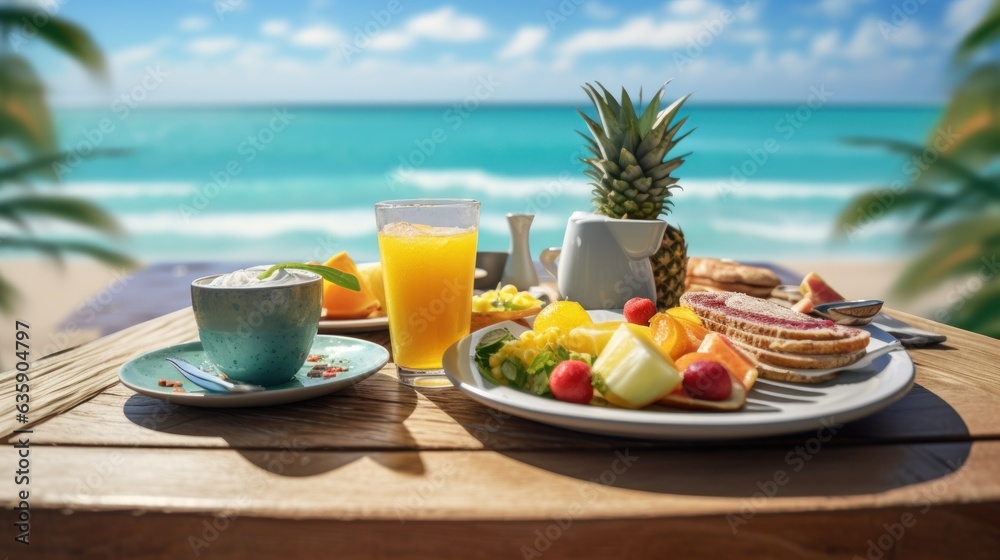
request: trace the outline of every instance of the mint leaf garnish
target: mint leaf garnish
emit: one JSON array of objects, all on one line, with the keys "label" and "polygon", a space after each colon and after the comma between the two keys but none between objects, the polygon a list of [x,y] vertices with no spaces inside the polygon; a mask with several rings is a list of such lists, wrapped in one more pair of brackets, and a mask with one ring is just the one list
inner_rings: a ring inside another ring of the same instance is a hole
[{"label": "mint leaf garnish", "polygon": [[317,265],[291,262],[289,263],[282,263],[274,265],[257,276],[259,280],[263,280],[267,278],[276,271],[280,269],[297,269],[315,273],[319,275],[324,279],[332,283],[353,291],[360,291],[360,284],[358,280],[354,275],[348,274],[334,268],[321,265]]}]

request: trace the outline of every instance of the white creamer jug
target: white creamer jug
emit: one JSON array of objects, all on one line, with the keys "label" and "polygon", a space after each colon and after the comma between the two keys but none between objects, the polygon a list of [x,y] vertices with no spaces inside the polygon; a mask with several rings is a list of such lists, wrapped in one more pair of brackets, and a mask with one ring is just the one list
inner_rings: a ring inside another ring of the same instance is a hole
[{"label": "white creamer jug", "polygon": [[644,297],[655,301],[656,294],[651,265],[649,259],[660,247],[667,224],[661,220],[643,220],[617,219],[586,212],[575,212],[568,220],[562,248],[551,248],[543,250],[540,256],[541,265],[556,278],[559,291],[565,299],[578,302],[586,309],[622,309],[627,301],[634,297]]}]

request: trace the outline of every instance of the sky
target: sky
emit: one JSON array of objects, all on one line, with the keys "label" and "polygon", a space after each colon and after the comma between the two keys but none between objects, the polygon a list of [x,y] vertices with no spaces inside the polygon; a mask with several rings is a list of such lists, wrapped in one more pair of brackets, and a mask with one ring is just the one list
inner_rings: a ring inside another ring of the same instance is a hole
[{"label": "sky", "polygon": [[611,87],[652,90],[671,77],[675,91],[695,91],[697,102],[748,103],[803,103],[816,88],[828,90],[836,103],[934,104],[942,102],[956,76],[949,56],[960,38],[986,10],[991,0],[673,0],[665,1],[557,0],[486,2],[382,0],[367,2],[343,0],[156,0],[40,0],[44,7],[87,28],[108,58],[111,78],[107,84],[97,83],[73,64],[31,39],[16,46],[40,66],[56,105],[108,105],[125,94],[149,104],[375,103],[443,103],[474,99],[484,103],[547,103],[580,102],[582,83],[597,80]]}]

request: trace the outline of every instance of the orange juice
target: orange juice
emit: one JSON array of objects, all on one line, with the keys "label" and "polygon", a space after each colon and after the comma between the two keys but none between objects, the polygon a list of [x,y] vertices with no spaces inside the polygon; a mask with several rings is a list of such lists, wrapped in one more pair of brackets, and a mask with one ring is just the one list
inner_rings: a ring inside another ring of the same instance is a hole
[{"label": "orange juice", "polygon": [[378,234],[394,363],[401,367],[423,370],[441,369],[442,356],[446,348],[470,332],[471,309],[478,230],[473,228],[436,227],[399,222],[385,226]]}]

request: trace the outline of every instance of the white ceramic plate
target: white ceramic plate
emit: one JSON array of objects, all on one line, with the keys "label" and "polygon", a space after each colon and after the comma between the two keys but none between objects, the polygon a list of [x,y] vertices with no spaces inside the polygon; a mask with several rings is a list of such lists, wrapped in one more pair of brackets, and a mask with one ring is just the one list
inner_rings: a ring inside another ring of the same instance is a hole
[{"label": "white ceramic plate", "polygon": [[[319,323],[319,332],[324,333],[338,333],[342,334],[370,332],[379,331],[388,329],[388,317],[374,317],[368,318],[345,320],[329,320],[321,319]],[[487,271],[483,269],[475,268],[475,279],[479,279],[487,276]]]},{"label": "white ceramic plate", "polygon": [[318,327],[319,333],[338,333],[343,334],[379,331],[388,329],[388,317],[375,317],[349,320],[320,320]]},{"label": "white ceramic plate", "polygon": [[[462,339],[447,350],[443,359],[445,372],[451,382],[474,400],[505,413],[572,430],[605,435],[670,440],[734,440],[794,433],[817,429],[832,424],[842,424],[875,413],[902,398],[911,388],[914,378],[914,365],[905,351],[895,351],[879,358],[868,368],[840,373],[834,381],[811,385],[758,380],[749,394],[746,407],[741,411],[724,413],[680,411],[654,405],[640,411],[566,403],[533,395],[483,379],[473,361],[475,347],[482,335],[495,328],[506,327],[517,336],[526,329],[510,321],[485,328]],[[868,325],[872,338],[869,351],[896,340],[882,330]],[[590,312],[596,321],[609,320],[607,313]]]}]

